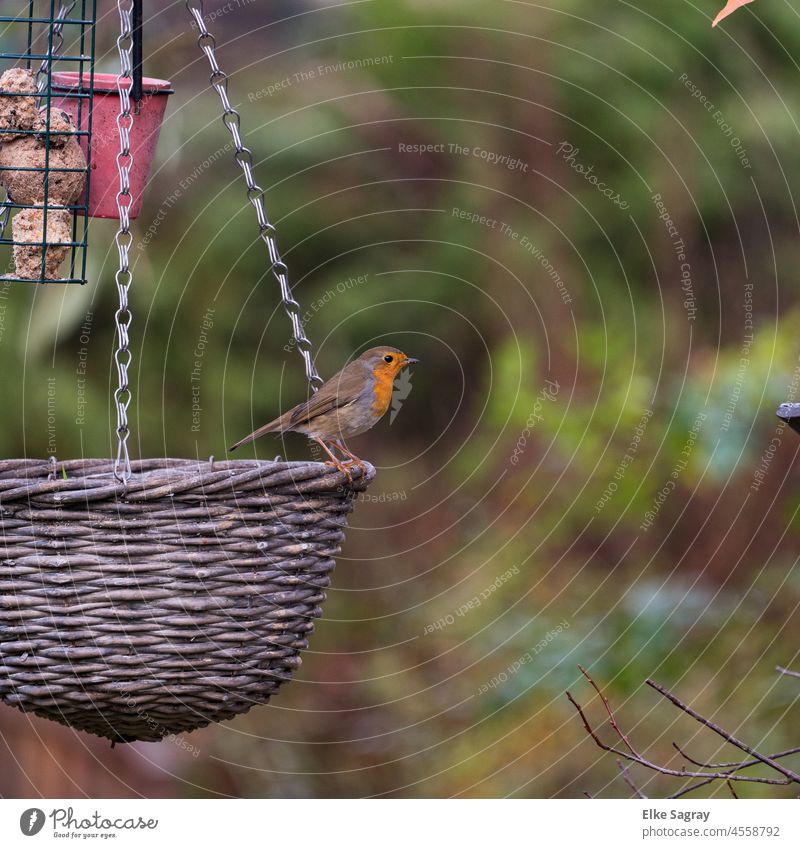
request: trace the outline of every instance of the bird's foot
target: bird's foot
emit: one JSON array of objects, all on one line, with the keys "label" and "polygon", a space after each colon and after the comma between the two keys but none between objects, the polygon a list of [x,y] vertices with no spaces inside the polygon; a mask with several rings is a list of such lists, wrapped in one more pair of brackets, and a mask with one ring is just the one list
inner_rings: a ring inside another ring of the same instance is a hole
[{"label": "bird's foot", "polygon": [[351,452],[338,440],[332,440],[331,443],[341,454],[347,457],[343,464],[349,468],[358,467],[364,477],[367,473],[367,467],[365,462],[360,459]]},{"label": "bird's foot", "polygon": [[365,462],[356,457],[351,457],[353,458],[343,463],[346,467],[351,468],[358,467],[363,477],[367,474],[367,466]]},{"label": "bird's foot", "polygon": [[345,475],[347,479],[348,485],[352,485],[353,481],[352,475],[346,463],[342,463],[338,461],[329,460],[324,463],[326,465],[334,468]]}]

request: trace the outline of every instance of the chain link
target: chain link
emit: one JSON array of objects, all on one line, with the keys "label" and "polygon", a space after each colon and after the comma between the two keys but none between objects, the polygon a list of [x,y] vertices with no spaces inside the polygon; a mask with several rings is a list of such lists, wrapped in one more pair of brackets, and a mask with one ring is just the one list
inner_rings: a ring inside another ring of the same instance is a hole
[{"label": "chain link", "polygon": [[228,93],[228,76],[219,66],[216,56],[216,40],[207,27],[204,19],[202,0],[186,0],[186,7],[200,31],[196,42],[207,58],[211,72],[210,83],[219,96],[223,108],[222,121],[230,133],[235,147],[235,158],[243,173],[247,187],[247,198],[255,209],[260,237],[267,247],[271,265],[270,269],[279,286],[284,309],[291,323],[295,343],[304,361],[306,377],[312,390],[316,391],[323,382],[315,368],[312,344],[306,336],[300,319],[301,308],[298,302],[294,299],[288,279],[288,268],[281,258],[275,238],[276,228],[269,222],[264,209],[264,190],[257,185],[253,173],[253,154],[242,142],[240,114],[231,105]]},{"label": "chain link", "polygon": [[61,2],[59,9],[52,25],[52,49],[48,58],[43,59],[36,73],[36,80],[37,92],[41,95],[46,89],[49,75],[48,68],[51,63],[51,58],[59,55],[63,47],[63,28],[65,19],[74,8],[76,4],[77,0],[70,0],[70,2]]},{"label": "chain link", "polygon": [[117,77],[117,89],[120,100],[120,110],[116,120],[119,137],[119,150],[117,157],[119,180],[119,191],[116,198],[120,224],[115,239],[119,256],[119,266],[115,276],[119,299],[119,307],[115,314],[118,347],[114,355],[118,373],[118,387],[114,393],[117,415],[117,455],[114,466],[114,476],[126,486],[132,473],[127,443],[130,433],[127,414],[132,395],[128,380],[128,369],[132,356],[129,347],[129,329],[132,319],[128,298],[132,275],[129,264],[129,251],[132,241],[129,212],[132,201],[130,190],[130,171],[134,160],[130,146],[130,134],[133,124],[133,117],[131,112],[130,91],[132,83],[132,22],[133,0],[118,0],[117,4],[120,21],[120,34],[116,42],[120,61],[120,71]]}]

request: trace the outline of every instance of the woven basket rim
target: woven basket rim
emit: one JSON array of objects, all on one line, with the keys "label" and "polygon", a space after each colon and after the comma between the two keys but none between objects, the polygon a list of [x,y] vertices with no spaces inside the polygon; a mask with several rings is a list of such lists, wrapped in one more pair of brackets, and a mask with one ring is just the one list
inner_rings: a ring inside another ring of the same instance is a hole
[{"label": "woven basket rim", "polygon": [[376,469],[365,461],[363,469],[357,466],[352,467],[350,478],[344,473],[325,463],[313,461],[233,460],[201,460],[184,458],[160,457],[131,461],[133,474],[126,485],[114,478],[114,461],[110,459],[88,458],[67,460],[19,459],[0,460],[0,505],[33,496],[44,497],[56,502],[102,500],[116,497],[129,501],[188,495],[234,494],[241,486],[251,490],[255,484],[274,491],[294,495],[329,493],[345,495],[349,492],[363,491],[376,476]]}]

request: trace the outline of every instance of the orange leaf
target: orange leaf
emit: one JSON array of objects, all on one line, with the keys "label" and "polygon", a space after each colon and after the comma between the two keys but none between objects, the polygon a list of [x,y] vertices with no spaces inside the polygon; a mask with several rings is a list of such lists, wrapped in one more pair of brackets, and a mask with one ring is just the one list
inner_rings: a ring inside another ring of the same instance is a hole
[{"label": "orange leaf", "polygon": [[741,7],[753,1],[751,0],[728,0],[725,6],[716,17],[712,23],[712,27],[716,26],[719,22]]}]

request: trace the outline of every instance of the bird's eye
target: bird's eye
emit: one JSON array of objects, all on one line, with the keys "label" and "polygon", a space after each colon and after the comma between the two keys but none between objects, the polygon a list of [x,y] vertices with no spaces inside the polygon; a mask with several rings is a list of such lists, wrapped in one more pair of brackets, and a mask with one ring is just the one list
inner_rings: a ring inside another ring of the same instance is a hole
[{"label": "bird's eye", "polygon": [[391,355],[388,355],[384,356],[384,361],[388,363],[391,363],[393,360],[393,356]]}]

